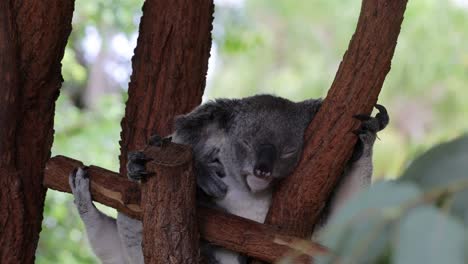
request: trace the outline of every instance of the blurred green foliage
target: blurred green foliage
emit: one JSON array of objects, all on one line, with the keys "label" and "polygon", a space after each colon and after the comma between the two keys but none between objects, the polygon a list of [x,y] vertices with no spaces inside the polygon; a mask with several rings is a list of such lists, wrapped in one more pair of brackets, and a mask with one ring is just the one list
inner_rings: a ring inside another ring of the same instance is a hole
[{"label": "blurred green foliage", "polygon": [[[52,155],[64,155],[78,159],[87,164],[95,164],[114,171],[118,171],[118,160],[120,133],[120,121],[123,115],[123,98],[119,96],[111,96],[103,97],[97,108],[92,111],[82,111],[71,104],[65,93],[59,97],[56,107],[55,134]],[[40,241],[36,255],[36,263],[98,263],[91,251],[84,233],[84,227],[75,208],[70,194],[48,190],[45,205],[45,210]],[[101,210],[111,215],[115,215],[114,210],[99,205]]]},{"label": "blurred green foliage", "polygon": [[[309,1],[289,0],[224,1],[220,0],[216,8],[213,36],[214,46],[208,84],[206,90],[207,98],[224,97],[240,97],[260,93],[273,93],[295,100],[325,96],[355,28],[362,1],[316,0]],[[389,109],[392,124],[378,136],[382,139],[376,143],[374,154],[376,178],[394,178],[403,172],[411,160],[438,142],[454,138],[468,129],[467,113],[468,84],[468,9],[456,5],[451,0],[410,0],[408,6],[391,69],[378,101]],[[65,81],[56,109],[53,155],[65,155],[81,160],[86,164],[93,164],[118,171],[120,121],[124,113],[125,91],[102,97],[94,108],[83,108],[77,99],[87,87],[93,62],[88,55],[97,51],[85,45],[92,31],[100,38],[100,49],[110,49],[116,35],[122,34],[129,39],[136,33],[142,4],[142,0],[106,1],[94,1],[85,0],[76,3],[72,31],[63,61],[63,74]],[[48,190],[42,231],[37,254],[37,263],[97,263],[86,242],[82,224],[72,203],[71,195]],[[417,213],[404,224],[410,228],[422,217],[431,217],[447,223],[448,229],[455,230],[460,227],[432,207]],[[415,196],[424,189],[405,185],[377,187],[389,195],[382,202],[392,202],[392,192]],[[464,208],[460,204],[456,199],[453,208]],[[125,60],[125,66],[130,69],[130,60]],[[128,77],[120,85],[124,87]]]},{"label": "blurred green foliage", "polygon": [[350,263],[395,263],[399,264],[422,263],[443,263],[460,264],[468,262],[466,251],[468,247],[468,162],[468,134],[453,141],[441,144],[431,149],[413,162],[398,180],[381,182],[373,185],[370,189],[355,196],[333,217],[329,224],[320,233],[320,241],[331,249],[333,254],[319,258],[318,263]]}]

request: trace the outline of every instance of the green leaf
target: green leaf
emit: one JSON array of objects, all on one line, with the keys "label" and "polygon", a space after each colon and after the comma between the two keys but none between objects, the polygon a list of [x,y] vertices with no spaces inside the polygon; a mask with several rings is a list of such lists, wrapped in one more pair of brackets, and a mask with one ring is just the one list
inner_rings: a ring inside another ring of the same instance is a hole
[{"label": "green leaf", "polygon": [[[401,214],[401,205],[420,196],[420,192],[417,187],[411,184],[404,184],[396,182],[382,182],[374,184],[370,189],[355,196],[340,210],[332,218],[327,225],[326,229],[320,232],[320,242],[336,253],[340,263],[374,263],[385,251],[389,246],[388,242],[393,228],[394,222],[393,220]],[[317,263],[330,263],[335,262],[332,257],[320,257]]]},{"label": "green leaf", "polygon": [[407,169],[400,180],[413,182],[425,189],[429,189],[439,186],[445,186],[454,181],[464,180],[468,180],[468,135],[464,136],[449,142],[438,145],[432,148],[415,160]]},{"label": "green leaf", "polygon": [[402,221],[399,228],[398,236],[394,246],[394,263],[399,264],[412,264],[416,263],[435,264],[445,263],[456,264],[460,264],[464,263],[464,250],[465,246],[464,241],[466,233],[462,224],[450,217],[443,214],[434,207],[428,206],[412,209]]},{"label": "green leaf", "polygon": [[455,188],[459,189],[448,197],[446,204],[441,204],[450,212],[458,216],[468,225],[468,134],[452,141],[435,146],[415,160],[408,168],[400,179],[401,181],[412,182],[418,185],[424,190],[430,191],[431,189],[449,187],[453,190]]},{"label": "green leaf", "polygon": [[460,192],[454,195],[453,198],[451,206],[449,203],[450,208],[450,212],[459,217],[464,221],[465,225],[467,225],[468,227],[468,190],[462,192]]}]

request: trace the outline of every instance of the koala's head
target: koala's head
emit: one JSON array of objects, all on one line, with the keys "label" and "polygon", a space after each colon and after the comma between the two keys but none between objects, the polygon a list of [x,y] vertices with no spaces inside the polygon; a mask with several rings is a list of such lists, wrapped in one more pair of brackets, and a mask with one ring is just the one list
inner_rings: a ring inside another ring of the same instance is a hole
[{"label": "koala's head", "polygon": [[[225,99],[207,103],[186,117],[196,113],[204,113],[198,116],[204,120],[208,120],[195,137],[211,137],[212,139],[203,140],[206,146],[213,146],[219,149],[218,159],[222,163],[227,177],[233,177],[238,183],[242,184],[252,192],[260,192],[269,188],[277,180],[287,176],[294,170],[302,152],[304,132],[321,104],[321,100],[309,100],[297,103],[281,98],[269,95],[258,95],[252,97],[231,100]],[[204,148],[197,143],[195,148]],[[199,123],[202,119],[196,119]],[[207,153],[205,149],[202,153]]]}]

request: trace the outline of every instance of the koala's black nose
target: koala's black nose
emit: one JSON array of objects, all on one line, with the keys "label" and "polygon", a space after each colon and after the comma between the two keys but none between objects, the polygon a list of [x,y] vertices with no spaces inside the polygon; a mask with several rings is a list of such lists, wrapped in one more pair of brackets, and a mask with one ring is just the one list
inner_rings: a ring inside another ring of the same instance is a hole
[{"label": "koala's black nose", "polygon": [[259,146],[257,154],[257,159],[256,163],[254,167],[254,176],[262,178],[267,177],[271,176],[271,175],[276,157],[276,149],[273,145],[269,144],[264,144]]}]

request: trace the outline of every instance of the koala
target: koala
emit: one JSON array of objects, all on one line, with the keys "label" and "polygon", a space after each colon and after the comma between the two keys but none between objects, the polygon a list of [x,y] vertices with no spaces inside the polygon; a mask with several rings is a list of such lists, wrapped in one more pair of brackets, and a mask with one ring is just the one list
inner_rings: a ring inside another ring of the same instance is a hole
[{"label": "koala", "polygon": [[[175,130],[171,137],[173,142],[190,145],[193,149],[195,170],[198,190],[197,198],[202,204],[223,210],[233,214],[259,222],[264,222],[271,202],[273,188],[277,182],[291,174],[300,159],[304,142],[304,132],[321,106],[321,98],[297,102],[270,95],[257,95],[241,99],[220,99],[201,105],[188,114],[176,117]],[[103,214],[94,207],[89,191],[89,181],[85,169],[79,168],[70,174],[69,179],[75,203],[81,218],[85,224],[89,240],[94,252],[103,263],[110,264],[131,263],[140,264],[144,263],[141,246],[142,232],[142,223],[119,212],[116,220]],[[380,112],[374,117],[363,115],[354,116],[362,122],[360,128],[354,132],[359,139],[351,159],[339,184],[330,200],[328,214],[332,216],[339,206],[353,194],[370,185],[372,170],[372,150],[377,132],[385,128],[389,121],[386,109],[380,105],[375,105]],[[234,252],[202,242],[201,251],[208,263],[245,263],[246,258]],[[134,180],[140,180],[146,176],[145,165],[146,159],[141,152],[129,153],[128,176]],[[151,144],[161,144],[161,138],[154,137]]]}]

